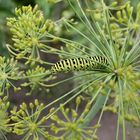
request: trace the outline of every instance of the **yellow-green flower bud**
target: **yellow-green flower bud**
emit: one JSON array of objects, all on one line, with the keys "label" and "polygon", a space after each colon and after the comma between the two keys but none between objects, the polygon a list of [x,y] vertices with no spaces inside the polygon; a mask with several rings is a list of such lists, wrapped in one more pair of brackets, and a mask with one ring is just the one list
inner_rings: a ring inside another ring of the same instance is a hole
[{"label": "yellow-green flower bud", "polygon": [[32,103],[29,104],[29,105],[32,110],[34,108],[34,104]]},{"label": "yellow-green flower bud", "polygon": [[27,108],[27,107],[26,103],[23,102],[20,106],[21,109],[26,110]]},{"label": "yellow-green flower bud", "polygon": [[74,109],[70,110],[72,111],[72,117],[75,118],[79,115],[77,113]]}]

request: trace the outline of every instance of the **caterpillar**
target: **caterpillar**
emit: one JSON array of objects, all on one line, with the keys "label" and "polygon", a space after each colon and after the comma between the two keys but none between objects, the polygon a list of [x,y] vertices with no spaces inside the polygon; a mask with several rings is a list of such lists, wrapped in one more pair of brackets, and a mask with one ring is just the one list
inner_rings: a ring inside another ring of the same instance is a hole
[{"label": "caterpillar", "polygon": [[70,59],[62,60],[58,62],[51,67],[51,71],[52,73],[63,72],[73,71],[86,70],[92,71],[93,70],[100,70],[104,68],[104,67],[108,65],[108,62],[106,58],[102,56],[92,56],[94,57],[80,58],[74,58]]}]

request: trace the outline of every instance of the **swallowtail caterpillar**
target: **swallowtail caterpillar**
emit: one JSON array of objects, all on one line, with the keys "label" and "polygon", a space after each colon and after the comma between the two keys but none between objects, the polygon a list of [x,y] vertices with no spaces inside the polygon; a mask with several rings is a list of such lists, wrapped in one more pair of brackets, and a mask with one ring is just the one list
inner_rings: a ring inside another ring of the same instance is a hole
[{"label": "swallowtail caterpillar", "polygon": [[92,56],[94,57],[80,58],[74,58],[70,59],[62,60],[58,62],[51,67],[51,72],[54,73],[63,72],[74,71],[78,71],[82,70],[84,71],[88,71],[103,70],[108,64],[108,62],[106,58],[102,56]]}]

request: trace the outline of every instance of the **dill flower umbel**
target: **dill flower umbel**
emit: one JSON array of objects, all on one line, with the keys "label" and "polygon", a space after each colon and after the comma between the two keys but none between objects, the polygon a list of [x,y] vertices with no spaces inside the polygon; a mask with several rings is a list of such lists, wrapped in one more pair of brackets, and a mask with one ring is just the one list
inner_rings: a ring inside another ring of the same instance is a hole
[{"label": "dill flower umbel", "polygon": [[13,123],[14,125],[13,129],[13,133],[16,133],[18,135],[22,135],[23,137],[23,139],[30,140],[30,139],[35,140],[40,140],[41,138],[44,139],[49,137],[48,133],[44,124],[46,120],[45,117],[40,118],[41,110],[43,109],[44,105],[43,103],[39,103],[37,99],[33,102],[35,103],[29,103],[29,106],[28,106],[24,103],[21,104],[19,110],[16,109],[18,108],[14,108],[11,112],[12,115],[11,118],[15,123]]},{"label": "dill flower umbel", "polygon": [[[51,129],[54,133],[55,134],[60,134],[60,135],[59,139],[64,140],[70,140],[68,139],[77,140],[90,140],[92,139],[97,140],[97,136],[95,135],[93,135],[94,130],[96,127],[97,126],[90,127],[86,126],[82,127],[83,121],[84,123],[84,118],[88,112],[91,106],[91,104],[89,103],[87,103],[84,109],[80,115],[79,114],[80,106],[83,101],[83,97],[82,96],[78,96],[76,99],[76,102],[75,109],[65,108],[62,103],[62,105],[60,105],[60,111],[61,117],[58,117],[60,116],[56,114],[51,117],[51,118],[54,123],[51,124]],[[53,112],[53,109],[51,109],[51,112]]]},{"label": "dill flower umbel", "polygon": [[12,86],[13,87],[15,88],[13,89],[17,89],[13,84],[11,81],[12,80],[16,80],[17,77],[21,75],[22,72],[19,72],[19,69],[17,65],[17,60],[16,62],[13,58],[9,59],[4,58],[6,57],[1,57],[0,55],[0,90],[2,95],[6,90],[7,95],[8,94],[8,90],[5,89],[10,89],[8,88]]},{"label": "dill flower umbel", "polygon": [[53,79],[56,77],[48,74],[50,74],[50,72],[48,71],[46,71],[46,69],[42,67],[38,66],[37,67],[31,70],[28,70],[25,74],[24,76],[29,79],[28,80],[28,81],[22,84],[22,87],[27,87],[28,85],[31,89],[29,93],[27,94],[31,94],[34,90],[41,90],[43,89],[48,92],[49,90],[50,89],[46,87],[50,87],[45,83],[48,82],[48,81]]},{"label": "dill flower umbel", "polygon": [[28,6],[24,6],[21,8],[15,10],[15,13],[17,17],[6,19],[8,20],[7,24],[10,28],[10,30],[13,35],[12,39],[14,42],[14,47],[10,46],[9,47],[10,52],[17,56],[17,58],[21,58],[29,56],[32,58],[38,58],[39,56],[39,48],[41,48],[45,45],[40,41],[45,37],[46,33],[46,31],[50,32],[53,28],[54,27],[54,23],[50,20],[46,20],[44,19],[42,11],[38,10],[38,6],[36,5],[33,9],[30,5]]}]

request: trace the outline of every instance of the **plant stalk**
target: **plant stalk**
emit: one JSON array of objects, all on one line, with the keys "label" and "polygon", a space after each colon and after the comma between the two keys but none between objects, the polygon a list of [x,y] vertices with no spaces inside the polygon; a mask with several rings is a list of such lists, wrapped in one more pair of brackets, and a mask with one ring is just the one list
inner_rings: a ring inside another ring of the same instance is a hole
[{"label": "plant stalk", "polygon": [[85,127],[85,126],[89,125],[89,124],[93,119],[95,116],[103,106],[105,101],[107,97],[107,95],[99,95],[97,99],[95,104],[94,104],[87,115],[84,119],[84,121],[82,125],[81,126],[81,127]]}]

